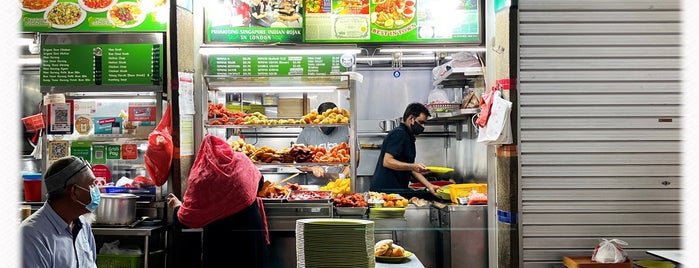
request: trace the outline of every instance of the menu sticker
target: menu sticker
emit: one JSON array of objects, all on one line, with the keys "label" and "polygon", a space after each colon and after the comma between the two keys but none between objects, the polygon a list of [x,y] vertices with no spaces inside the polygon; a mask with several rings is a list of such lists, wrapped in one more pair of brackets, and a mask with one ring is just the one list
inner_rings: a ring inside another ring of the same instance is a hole
[{"label": "menu sticker", "polygon": [[155,103],[142,103],[128,103],[128,120],[132,122],[156,122],[156,108]]},{"label": "menu sticker", "polygon": [[114,159],[118,160],[121,159],[121,145],[107,145],[106,150],[107,148],[107,159]]},{"label": "menu sticker", "polygon": [[92,154],[91,150],[92,146],[91,142],[87,141],[75,141],[71,143],[71,150],[70,148],[71,155],[82,158],[89,162],[92,162]]},{"label": "menu sticker", "polygon": [[108,146],[101,144],[97,144],[92,146],[92,164],[105,164],[106,162],[106,147]]},{"label": "menu sticker", "polygon": [[74,104],[73,100],[66,100],[66,103],[54,103],[47,106],[48,114],[47,119],[48,127],[47,134],[73,134],[74,116]]},{"label": "menu sticker", "polygon": [[93,117],[94,133],[96,135],[105,135],[122,134],[122,118],[118,117]]},{"label": "menu sticker", "polygon": [[121,147],[121,155],[123,160],[134,160],[138,158],[138,149],[136,144],[123,144]]}]

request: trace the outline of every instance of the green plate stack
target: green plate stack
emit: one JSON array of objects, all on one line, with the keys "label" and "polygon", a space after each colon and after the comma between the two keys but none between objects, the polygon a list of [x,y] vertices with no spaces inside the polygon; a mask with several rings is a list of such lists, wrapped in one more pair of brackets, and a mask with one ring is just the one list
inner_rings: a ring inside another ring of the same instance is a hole
[{"label": "green plate stack", "polygon": [[405,208],[386,207],[383,207],[379,208],[370,208],[369,213],[369,219],[387,219],[400,218],[404,218],[405,212]]},{"label": "green plate stack", "polygon": [[319,268],[352,267],[375,267],[374,250],[374,225],[373,221],[348,219],[335,219],[325,218],[323,219],[301,219],[296,221],[296,225],[297,267],[315,267]]}]

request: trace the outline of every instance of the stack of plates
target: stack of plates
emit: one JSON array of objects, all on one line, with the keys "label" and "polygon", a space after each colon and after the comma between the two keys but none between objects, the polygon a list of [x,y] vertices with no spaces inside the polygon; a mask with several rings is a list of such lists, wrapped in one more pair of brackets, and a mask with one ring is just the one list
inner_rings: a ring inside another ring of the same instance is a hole
[{"label": "stack of plates", "polygon": [[370,208],[369,217],[369,219],[384,219],[403,218],[405,213],[405,208],[385,207],[381,207],[383,208]]},{"label": "stack of plates", "polygon": [[301,219],[296,221],[297,267],[331,268],[344,267],[375,267],[374,250],[374,224],[372,221],[348,219],[335,219],[325,218],[323,219]]}]

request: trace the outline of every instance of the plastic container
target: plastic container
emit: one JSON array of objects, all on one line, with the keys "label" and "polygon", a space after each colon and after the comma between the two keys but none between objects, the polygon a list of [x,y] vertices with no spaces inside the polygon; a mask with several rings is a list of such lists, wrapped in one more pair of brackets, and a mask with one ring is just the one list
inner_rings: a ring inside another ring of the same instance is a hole
[{"label": "plastic container", "polygon": [[40,113],[34,115],[22,118],[22,121],[27,131],[33,131],[40,130],[45,128],[44,118],[42,113]]},{"label": "plastic container", "polygon": [[[104,268],[139,268],[144,267],[143,255],[128,255],[106,254],[97,254],[97,262],[96,260],[97,267]],[[164,250],[158,250],[149,253],[149,267],[163,267],[164,261]]]},{"label": "plastic container", "polygon": [[480,193],[487,194],[487,184],[468,183],[470,184],[454,184],[448,186],[450,198],[453,203],[459,204],[458,197],[467,197],[471,194],[473,190]]},{"label": "plastic container", "polygon": [[30,202],[37,202],[42,201],[42,177],[41,173],[26,173],[22,175],[24,184],[24,197],[25,201]]}]

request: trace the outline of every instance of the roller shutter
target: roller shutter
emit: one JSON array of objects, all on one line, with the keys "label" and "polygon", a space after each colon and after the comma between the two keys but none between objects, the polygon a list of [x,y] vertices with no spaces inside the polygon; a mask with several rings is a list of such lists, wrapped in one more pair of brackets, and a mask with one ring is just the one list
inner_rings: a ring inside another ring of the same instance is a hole
[{"label": "roller shutter", "polygon": [[678,249],[681,244],[681,126],[681,29],[680,0],[592,0],[582,1],[548,0],[519,0],[519,98],[521,217],[522,268],[559,266],[563,255],[590,255],[599,238],[618,238],[631,243],[626,249],[633,259],[652,259],[644,251],[654,249]]}]

